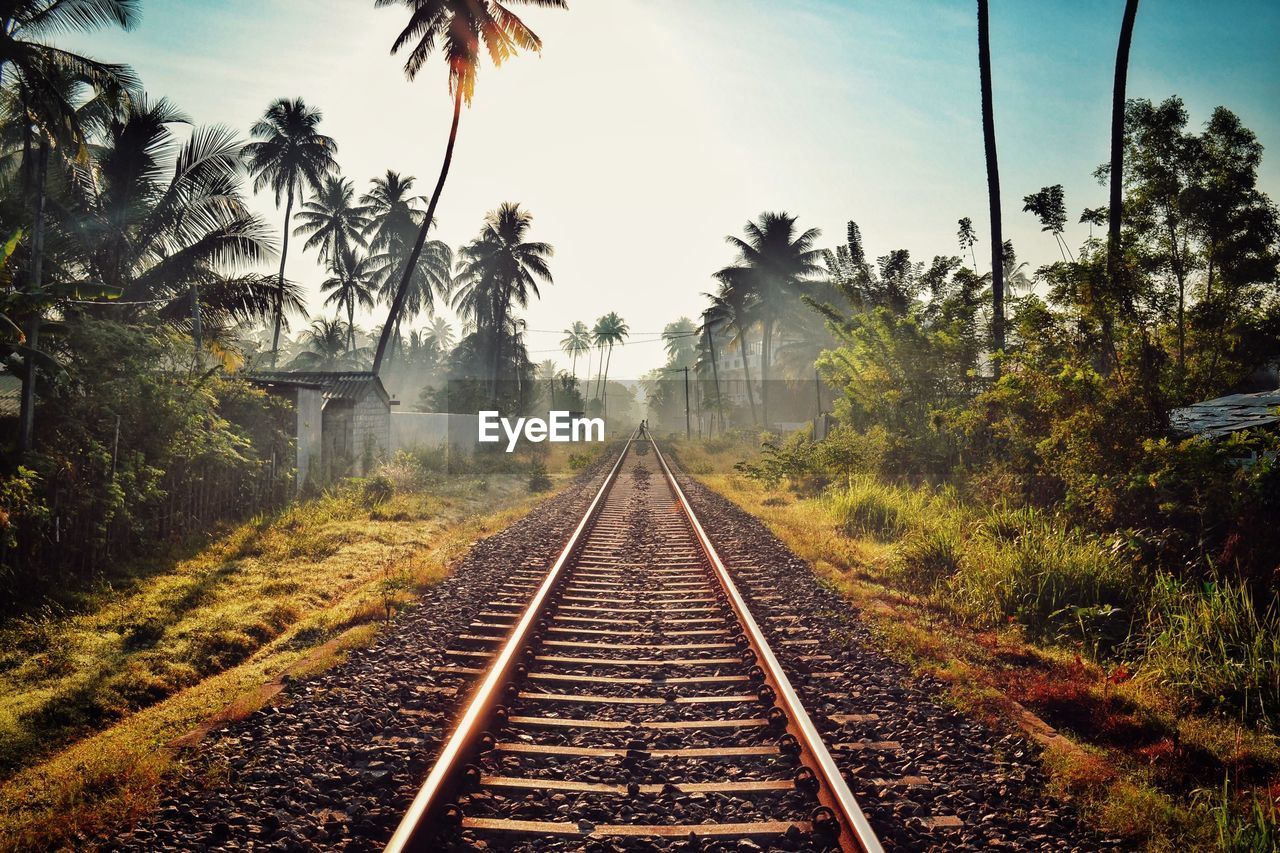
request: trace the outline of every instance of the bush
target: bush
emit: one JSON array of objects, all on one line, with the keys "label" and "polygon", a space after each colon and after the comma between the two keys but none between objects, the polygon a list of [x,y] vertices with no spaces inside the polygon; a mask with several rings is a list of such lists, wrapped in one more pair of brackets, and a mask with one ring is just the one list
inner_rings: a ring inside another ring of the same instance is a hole
[{"label": "bush", "polygon": [[568,465],[571,470],[583,470],[589,466],[595,459],[595,454],[588,452],[575,452],[568,455]]},{"label": "bush", "polygon": [[949,584],[954,603],[960,611],[981,624],[993,625],[1011,618],[1044,635],[1079,638],[1094,654],[1117,644],[1128,635],[1128,621],[1144,602],[1145,582],[1134,564],[1096,537],[1062,529],[1036,512],[997,512],[987,519],[967,545],[961,568]]},{"label": "bush", "polygon": [[1140,676],[1190,697],[1202,707],[1220,706],[1239,713],[1252,722],[1280,720],[1280,609],[1273,598],[1263,611],[1245,586],[1222,578],[1206,582],[1198,588],[1161,573],[1154,587],[1148,626],[1149,641]]},{"label": "bush", "polygon": [[893,573],[906,590],[922,595],[932,595],[960,571],[965,544],[964,535],[959,525],[949,518],[942,522],[913,532],[906,537],[896,554],[892,569]]},{"label": "bush", "polygon": [[900,538],[915,527],[926,498],[920,493],[903,490],[881,484],[869,477],[852,478],[847,487],[832,492],[828,499],[837,519],[840,530],[850,537],[871,536],[884,540]]},{"label": "bush", "polygon": [[369,507],[374,507],[385,503],[393,497],[395,492],[395,485],[386,472],[380,472],[364,482],[362,492],[362,502]]},{"label": "bush", "polygon": [[539,459],[531,463],[528,484],[529,491],[535,493],[546,491],[551,488],[552,482],[550,478],[545,463]]}]

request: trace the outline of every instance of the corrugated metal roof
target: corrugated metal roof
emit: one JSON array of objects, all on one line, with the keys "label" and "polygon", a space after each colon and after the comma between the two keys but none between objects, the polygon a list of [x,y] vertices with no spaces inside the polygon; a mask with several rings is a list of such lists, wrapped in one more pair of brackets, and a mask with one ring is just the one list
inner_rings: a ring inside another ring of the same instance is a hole
[{"label": "corrugated metal roof", "polygon": [[7,373],[0,373],[0,417],[19,417],[21,404],[21,393],[22,383],[20,378]]},{"label": "corrugated metal roof", "polygon": [[1175,430],[1184,434],[1218,436],[1256,427],[1274,427],[1280,423],[1280,390],[1273,391],[1230,395],[1193,404],[1171,411],[1171,422]]},{"label": "corrugated metal roof", "polygon": [[324,399],[360,400],[373,391],[389,402],[390,398],[379,378],[370,371],[264,371],[251,374],[249,378],[253,381],[264,384],[286,385],[321,389]]}]

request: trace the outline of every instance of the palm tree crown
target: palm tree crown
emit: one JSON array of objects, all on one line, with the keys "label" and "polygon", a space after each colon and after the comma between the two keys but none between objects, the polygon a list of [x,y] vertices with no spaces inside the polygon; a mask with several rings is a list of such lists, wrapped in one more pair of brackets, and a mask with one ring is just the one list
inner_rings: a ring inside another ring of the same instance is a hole
[{"label": "palm tree crown", "polygon": [[[294,200],[308,189],[319,191],[323,180],[337,168],[334,159],[337,147],[333,139],[318,132],[317,127],[321,119],[320,111],[307,106],[301,98],[293,99],[279,99],[271,104],[262,118],[251,127],[251,135],[257,140],[244,146],[243,154],[254,177],[254,192],[271,187],[278,207],[282,197],[286,199],[283,240],[278,277],[280,288],[284,289],[284,278],[290,232],[290,222]],[[277,353],[284,310],[283,302],[277,303],[272,351],[273,363]]]},{"label": "palm tree crown", "polygon": [[331,262],[342,257],[353,248],[365,248],[367,244],[364,234],[370,219],[367,208],[355,203],[355,191],[352,182],[338,175],[326,176],[322,186],[314,198],[304,203],[298,215],[299,224],[294,231],[295,236],[310,235],[303,248],[318,249],[322,261]]},{"label": "palm tree crown", "polygon": [[778,321],[786,316],[787,307],[798,303],[794,298],[808,281],[823,271],[820,261],[821,253],[813,248],[821,232],[816,227],[797,234],[796,218],[784,212],[764,212],[756,221],[748,222],[744,227],[745,239],[730,235],[726,239],[738,252],[737,264],[720,270],[716,277],[732,288],[749,292],[757,299],[756,311],[761,327],[761,369],[763,418],[765,427],[769,426],[768,387],[773,331]]},{"label": "palm tree crown", "polygon": [[547,262],[555,251],[549,243],[525,240],[532,223],[532,216],[514,203],[507,202],[487,215],[481,234],[459,252],[460,269],[454,283],[458,289],[454,298],[454,308],[475,323],[478,330],[488,331],[493,353],[493,380],[496,389],[501,361],[504,331],[511,320],[513,306],[527,307],[530,297],[540,298],[539,281],[550,284],[554,281]]}]

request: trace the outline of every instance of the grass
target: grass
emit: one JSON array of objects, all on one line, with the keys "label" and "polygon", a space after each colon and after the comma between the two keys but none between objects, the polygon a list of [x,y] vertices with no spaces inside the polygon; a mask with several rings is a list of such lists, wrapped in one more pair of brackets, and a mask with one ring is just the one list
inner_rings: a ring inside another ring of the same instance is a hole
[{"label": "grass", "polygon": [[[286,679],[318,671],[340,659],[346,649],[371,642],[383,621],[411,604],[417,592],[440,579],[475,540],[507,526],[540,499],[530,493],[528,465],[500,461],[446,477],[407,457],[385,466],[376,478],[348,483],[277,514],[228,529],[183,559],[125,567],[109,587],[84,597],[73,613],[48,609],[11,619],[0,626],[0,849],[46,849],[70,846],[140,815],[155,802],[159,785],[182,761],[172,742],[218,721],[243,716],[270,699]],[[561,453],[543,459],[554,484],[570,475]]]},{"label": "grass", "polygon": [[1200,590],[1150,575],[1116,545],[1059,528],[1051,517],[1029,510],[965,506],[945,491],[897,486],[857,477],[819,496],[803,497],[732,472],[734,464],[757,452],[749,443],[721,442],[714,447],[686,442],[676,448],[683,469],[763,521],[785,543],[859,608],[886,652],[949,685],[948,700],[996,725],[1021,727],[1043,744],[1054,791],[1074,800],[1093,823],[1137,849],[1159,851],[1183,849],[1274,850],[1276,801],[1280,794],[1280,749],[1272,727],[1276,682],[1280,623],[1275,612],[1260,612],[1241,590],[1226,583]]}]

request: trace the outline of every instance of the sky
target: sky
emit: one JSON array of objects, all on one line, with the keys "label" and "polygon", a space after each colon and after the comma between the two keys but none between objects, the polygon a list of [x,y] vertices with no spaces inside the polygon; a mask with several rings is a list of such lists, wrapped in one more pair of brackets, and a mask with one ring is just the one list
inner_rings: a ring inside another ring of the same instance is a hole
[{"label": "sky", "polygon": [[[457,151],[437,214],[437,238],[457,247],[478,233],[485,213],[505,201],[517,201],[535,216],[531,237],[554,244],[553,283],[527,312],[531,358],[567,362],[557,346],[567,324],[616,311],[630,324],[632,343],[615,351],[610,375],[635,377],[662,363],[661,328],[681,316],[697,317],[714,271],[734,261],[725,239],[763,211],[786,211],[822,231],[821,247],[839,245],[850,219],[858,221],[870,256],[906,247],[917,261],[958,252],[956,220],[969,215],[982,239],[988,224],[973,1],[926,0],[570,0],[568,12],[511,5],[543,39],[543,51],[481,69],[475,100],[462,116]],[[339,166],[361,192],[389,168],[417,177],[416,189],[426,196],[437,178],[452,110],[443,65],[432,62],[410,83],[389,47],[409,14],[403,6],[376,8],[371,0],[143,0],[141,23],[130,32],[103,31],[62,41],[99,59],[131,63],[152,97],[166,96],[200,123],[247,129],[276,97],[301,97],[323,112],[322,131],[337,139]],[[1123,0],[991,0],[993,84],[1005,234],[1033,267],[1057,258],[1054,241],[1022,207],[1023,195],[1062,182],[1071,219],[1066,239],[1075,246],[1088,236],[1088,225],[1074,225],[1081,209],[1105,204],[1106,192],[1091,175],[1108,157],[1111,85]],[[1128,96],[1159,100],[1177,94],[1199,127],[1219,104],[1234,110],[1266,146],[1260,184],[1275,199],[1280,192],[1280,2],[1144,0],[1138,12],[1130,60]],[[322,267],[294,240],[286,275],[307,287],[313,312],[320,311]],[[284,214],[267,192],[254,198],[255,208],[279,230]],[[371,325],[383,316],[367,313],[356,322]]]}]

